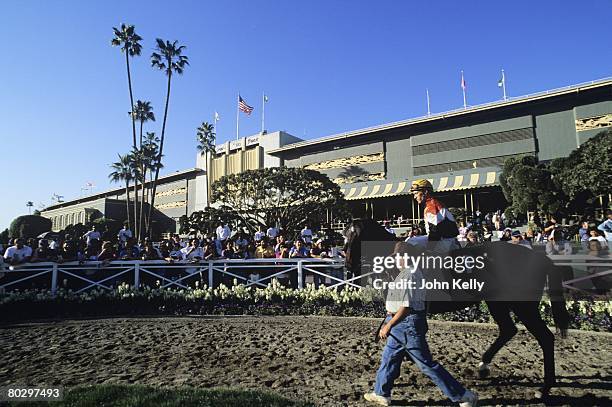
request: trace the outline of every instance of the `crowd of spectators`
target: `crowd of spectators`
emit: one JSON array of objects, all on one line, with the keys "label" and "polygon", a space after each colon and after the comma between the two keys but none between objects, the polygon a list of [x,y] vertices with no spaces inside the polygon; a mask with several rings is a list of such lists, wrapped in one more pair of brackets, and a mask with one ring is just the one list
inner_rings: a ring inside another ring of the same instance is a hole
[{"label": "crowd of spectators", "polygon": [[336,248],[330,234],[323,231],[315,233],[306,224],[296,236],[291,236],[275,227],[261,228],[252,235],[243,230],[232,230],[228,224],[219,224],[214,233],[194,235],[182,239],[177,233],[170,238],[155,242],[148,237],[137,242],[127,224],[115,236],[109,235],[108,231],[101,231],[96,224],[83,235],[79,237],[53,235],[47,238],[33,239],[12,238],[5,250],[0,244],[0,257],[6,264],[13,265],[32,262],[49,262],[135,260],[194,261],[224,259],[327,258],[337,257],[341,254]]}]

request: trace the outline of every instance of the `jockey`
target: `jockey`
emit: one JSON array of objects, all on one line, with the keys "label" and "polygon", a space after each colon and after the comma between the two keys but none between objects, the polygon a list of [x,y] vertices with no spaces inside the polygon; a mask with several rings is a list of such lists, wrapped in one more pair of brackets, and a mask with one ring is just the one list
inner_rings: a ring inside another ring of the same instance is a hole
[{"label": "jockey", "polygon": [[[418,179],[412,183],[410,191],[413,195],[414,199],[420,204],[424,205],[424,212],[423,216],[425,222],[426,236],[419,236],[409,239],[409,243],[421,246],[427,246],[428,241],[435,252],[448,252],[459,247],[457,243],[456,238],[459,232],[454,216],[445,206],[442,202],[432,196],[433,190],[432,184],[427,179]],[[438,242],[435,244],[430,244],[434,242]]]}]

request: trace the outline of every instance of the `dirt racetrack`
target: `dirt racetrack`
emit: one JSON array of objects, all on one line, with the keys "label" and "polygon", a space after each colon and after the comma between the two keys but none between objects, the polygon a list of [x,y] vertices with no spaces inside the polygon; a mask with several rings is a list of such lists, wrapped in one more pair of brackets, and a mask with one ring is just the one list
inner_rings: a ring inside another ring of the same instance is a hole
[{"label": "dirt racetrack", "polygon": [[[133,383],[161,386],[229,387],[258,388],[276,392],[288,397],[310,401],[322,406],[366,406],[361,394],[371,389],[383,345],[372,342],[372,334],[380,321],[374,319],[326,317],[185,317],[181,318],[120,318],[32,323],[0,327],[0,384],[57,385],[71,386],[98,383]],[[542,361],[539,344],[523,329],[494,360],[491,379],[478,380],[474,373],[481,354],[496,335],[495,325],[430,321],[429,342],[433,356],[464,384],[479,394],[482,405],[539,405],[532,395],[542,381]],[[570,331],[570,338],[556,341],[556,367],[560,386],[553,390],[552,405],[612,405],[612,334],[577,331]],[[394,405],[451,405],[437,388],[410,363],[405,362],[393,396]]]}]

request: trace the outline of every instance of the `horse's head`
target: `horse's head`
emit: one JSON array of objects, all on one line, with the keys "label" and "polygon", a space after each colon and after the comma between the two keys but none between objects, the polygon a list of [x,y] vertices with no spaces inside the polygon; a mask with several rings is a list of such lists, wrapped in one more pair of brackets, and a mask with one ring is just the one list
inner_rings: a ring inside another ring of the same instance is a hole
[{"label": "horse's head", "polygon": [[343,231],[345,238],[345,264],[346,268],[356,274],[359,274],[359,270],[361,266],[361,246],[364,241],[381,242],[395,241],[398,239],[391,234],[377,222],[369,218],[359,218],[351,221]]}]

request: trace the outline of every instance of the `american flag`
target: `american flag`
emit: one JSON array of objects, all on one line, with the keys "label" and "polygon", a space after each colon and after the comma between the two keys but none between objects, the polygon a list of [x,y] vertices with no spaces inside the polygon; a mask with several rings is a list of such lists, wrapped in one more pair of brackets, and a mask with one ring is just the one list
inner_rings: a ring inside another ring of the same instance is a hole
[{"label": "american flag", "polygon": [[247,104],[246,103],[240,95],[239,97],[238,106],[240,111],[241,111],[249,115],[252,113],[253,109],[253,107],[252,107]]},{"label": "american flag", "polygon": [[464,91],[467,87],[467,85],[462,72],[461,81],[461,87]]}]

